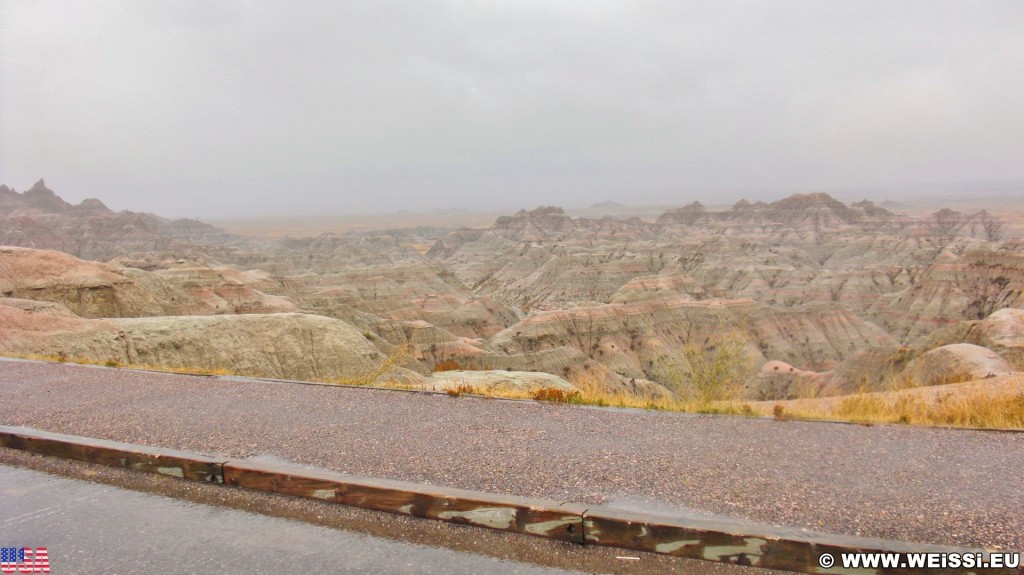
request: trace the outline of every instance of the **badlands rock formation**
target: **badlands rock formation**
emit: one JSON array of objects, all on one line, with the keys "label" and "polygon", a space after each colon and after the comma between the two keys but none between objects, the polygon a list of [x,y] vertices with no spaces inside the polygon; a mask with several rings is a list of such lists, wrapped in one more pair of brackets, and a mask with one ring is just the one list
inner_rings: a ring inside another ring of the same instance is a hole
[{"label": "badlands rock formation", "polygon": [[[103,363],[218,372],[260,377],[313,380],[362,380],[376,375],[387,357],[357,330],[344,322],[313,315],[295,313],[218,316],[190,316],[96,319],[79,318],[67,311],[43,313],[25,308],[23,301],[0,300],[0,354],[63,359],[87,359]],[[379,375],[418,383],[422,379],[412,371],[397,369],[395,373]]]},{"label": "badlands rock formation", "polygon": [[125,253],[148,252],[171,253],[181,255],[207,253],[215,247],[224,246],[236,240],[222,230],[195,220],[169,220],[149,214],[124,211],[115,213],[97,199],[87,199],[76,205],[67,204],[40,179],[33,187],[21,194],[6,186],[0,185],[0,245],[4,245],[56,250],[87,259],[106,260]]},{"label": "badlands rock formation", "polygon": [[[723,211],[693,203],[652,218],[572,217],[559,207],[545,206],[498,218],[488,229],[419,228],[272,240],[244,240],[197,222],[170,222],[147,214],[113,213],[97,200],[69,205],[40,183],[23,194],[0,187],[0,241],[61,251],[0,247],[0,296],[8,298],[5,313],[33,316],[64,334],[52,339],[67,349],[25,344],[17,349],[110,356],[92,335],[76,346],[72,336],[116,324],[113,318],[154,318],[118,327],[137,335],[149,321],[173,325],[178,334],[212,325],[295,334],[314,314],[384,356],[408,348],[403,366],[424,375],[442,363],[469,370],[544,372],[563,381],[600,373],[607,388],[641,394],[686,393],[694,374],[686,356],[696,347],[712,355],[722,346],[722,334],[742,348],[742,357],[761,372],[746,385],[746,395],[761,398],[844,393],[866,386],[880,388],[892,377],[931,379],[919,367],[949,354],[927,354],[945,345],[968,343],[983,347],[1017,369],[1024,366],[1021,332],[1024,285],[1024,244],[986,232],[991,216],[984,213],[914,219],[865,201],[847,205],[825,194],[795,195],[772,203],[742,201]],[[264,360],[238,359],[248,373],[276,374],[265,353],[302,357],[300,336],[286,336],[280,346],[225,336],[224,344],[254,346]],[[288,365],[289,377],[325,370],[300,367],[308,358]],[[147,350],[154,358],[180,365],[189,361]],[[204,352],[193,363],[228,365]],[[235,324],[237,314],[259,314]],[[977,368],[1005,370],[999,362]],[[82,318],[110,318],[94,324]],[[68,253],[108,263],[73,258]]]},{"label": "badlands rock formation", "polygon": [[204,311],[203,304],[184,290],[154,274],[131,268],[82,260],[58,251],[46,251],[0,246],[0,294],[4,297],[51,301],[61,304],[81,317],[130,317],[164,315],[196,314]]},{"label": "badlands rock formation", "polygon": [[113,264],[85,261],[61,252],[0,246],[0,296],[59,302],[79,316],[92,318],[176,315],[202,315],[220,313],[246,313],[288,311],[298,311],[298,307],[286,298],[267,295],[246,285],[260,281],[260,274],[247,274],[228,269],[219,270],[197,267],[178,267],[154,273]]},{"label": "badlands rock formation", "polygon": [[927,352],[911,361],[904,372],[915,381],[923,385],[938,385],[1005,375],[1015,371],[1009,363],[992,350],[972,344],[961,343],[943,346]]},{"label": "badlands rock formation", "polygon": [[945,251],[916,278],[913,285],[879,300],[872,312],[890,331],[902,339],[910,339],[963,320],[984,318],[998,309],[1024,307],[1024,252],[989,249],[986,245],[986,249],[976,249],[960,254]]}]

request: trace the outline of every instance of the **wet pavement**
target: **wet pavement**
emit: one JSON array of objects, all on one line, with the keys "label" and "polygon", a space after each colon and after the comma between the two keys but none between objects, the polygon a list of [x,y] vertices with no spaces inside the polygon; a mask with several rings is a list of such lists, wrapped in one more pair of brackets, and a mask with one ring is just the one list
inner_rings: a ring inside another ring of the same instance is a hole
[{"label": "wet pavement", "polygon": [[474,554],[396,541],[274,517],[209,506],[6,466],[0,466],[0,547],[47,547],[52,573],[100,574],[283,573],[335,573],[344,574],[383,573],[421,574],[446,573],[503,573],[527,575],[554,575],[580,572],[541,567]]},{"label": "wet pavement", "polygon": [[287,461],[349,473],[484,491],[616,507],[668,516],[722,517],[826,532],[945,545],[1007,549],[1024,549],[1024,447],[1024,434],[882,425],[867,426],[625,410],[364,389],[234,380],[38,362],[0,361],[0,419],[0,423],[242,459],[252,457]]}]

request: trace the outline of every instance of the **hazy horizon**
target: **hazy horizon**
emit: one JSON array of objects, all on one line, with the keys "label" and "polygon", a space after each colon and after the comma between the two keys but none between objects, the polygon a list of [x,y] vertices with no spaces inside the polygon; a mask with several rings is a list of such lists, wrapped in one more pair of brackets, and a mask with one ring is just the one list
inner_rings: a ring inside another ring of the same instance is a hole
[{"label": "hazy horizon", "polygon": [[444,210],[511,210],[545,204],[580,207],[604,201],[643,205],[778,199],[792,193],[827,192],[842,200],[919,198],[931,195],[1024,191],[1024,76],[1024,4],[1017,2],[792,3],[737,2],[536,2],[490,3],[433,0],[416,3],[330,3],[97,1],[0,3],[0,182],[22,192],[40,178],[69,202],[97,196],[115,210],[147,211],[170,217],[228,218]]}]

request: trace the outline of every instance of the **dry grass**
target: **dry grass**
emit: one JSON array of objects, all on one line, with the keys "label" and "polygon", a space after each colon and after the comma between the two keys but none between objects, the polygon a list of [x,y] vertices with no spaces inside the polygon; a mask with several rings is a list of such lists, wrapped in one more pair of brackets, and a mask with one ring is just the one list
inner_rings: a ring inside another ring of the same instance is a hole
[{"label": "dry grass", "polygon": [[[173,366],[136,363],[126,363],[119,360],[110,358],[102,360],[93,358],[71,357],[64,355],[24,354],[4,354],[8,357],[21,359],[62,363],[71,363],[83,365],[100,365],[110,368],[127,368],[189,375],[220,376],[273,377],[269,375],[249,374],[243,374],[236,371],[224,368],[179,367]],[[400,363],[409,354],[409,347],[405,346],[388,356],[378,367],[359,376],[353,377],[326,378],[318,381],[320,383],[329,383],[345,385],[366,386],[376,384],[381,377]],[[386,384],[390,387],[407,388],[409,386],[395,382]]]},{"label": "dry grass", "polygon": [[1024,428],[1024,391],[1014,393],[993,391],[944,396],[934,402],[930,402],[919,396],[901,395],[894,398],[886,398],[868,394],[851,396],[844,399],[834,413],[839,418],[851,421],[920,424],[962,427],[997,428]]},{"label": "dry grass", "polygon": [[686,377],[699,403],[706,404],[739,399],[746,381],[755,376],[755,367],[745,351],[745,338],[736,330],[723,330],[702,344],[695,339],[687,342],[682,351],[688,366]]},{"label": "dry grass", "polygon": [[411,345],[407,344],[400,347],[388,356],[385,359],[377,368],[357,377],[348,377],[328,378],[321,380],[324,383],[331,383],[343,385],[364,386],[368,386],[376,384],[383,375],[399,365],[411,352]]},{"label": "dry grass", "polygon": [[[796,419],[846,421],[864,423],[893,423],[958,427],[1024,429],[1024,375],[1013,375],[971,382],[922,387],[906,381],[892,382],[892,392],[864,392],[845,396],[768,402],[712,401],[665,396],[645,397],[623,391],[611,391],[606,387],[604,367],[577,373],[569,379],[579,392],[545,388],[529,392],[518,390],[499,391],[478,389],[463,383],[445,391],[453,397],[469,394],[515,399],[528,399],[589,405],[714,414],[769,416],[781,420]],[[192,375],[238,375],[228,370],[141,365],[122,365],[116,361],[24,354],[10,356],[22,359],[95,365],[108,365]],[[379,381],[382,376],[400,363],[409,350],[402,347],[375,369],[359,377],[333,379],[323,383],[364,386],[371,385],[400,389],[418,389],[414,386],[395,381]]]},{"label": "dry grass", "polygon": [[927,387],[913,386],[887,392],[863,392],[851,395],[816,399],[802,399],[779,402],[764,402],[752,404],[753,411],[767,415],[773,407],[790,419],[820,419],[869,423],[894,423],[959,427],[1024,429],[1024,375],[1012,375],[989,379]]},{"label": "dry grass", "polygon": [[17,354],[5,353],[4,356],[16,359],[62,363],[72,363],[84,365],[103,365],[105,361],[86,358],[68,357],[63,354],[56,355],[34,354]]},{"label": "dry grass", "polygon": [[602,406],[716,414],[732,414],[753,415],[753,409],[740,401],[704,401],[697,399],[682,399],[670,396],[647,397],[637,395],[624,391],[609,391],[605,383],[606,368],[602,366],[570,376],[569,380],[579,391],[579,396],[572,403]]},{"label": "dry grass", "polygon": [[62,354],[55,355],[35,354],[4,354],[4,356],[19,359],[60,363],[71,363],[81,365],[89,365],[102,366],[110,368],[125,368],[155,371],[189,375],[220,376],[239,375],[229,370],[220,368],[212,368],[208,369],[193,367],[179,367],[136,363],[128,364],[115,359],[100,360],[91,358],[75,357],[68,357]]},{"label": "dry grass", "polygon": [[531,394],[531,398],[538,401],[546,401],[560,403],[579,403],[581,399],[581,393],[577,391],[568,391],[556,388],[541,388],[534,390]]},{"label": "dry grass", "polygon": [[772,409],[773,416],[779,420],[784,420],[788,417],[785,411],[785,407],[780,404],[775,404]]},{"label": "dry grass", "polygon": [[478,394],[478,391],[472,385],[461,383],[453,387],[448,388],[445,390],[448,395],[452,397],[459,397],[463,395],[467,395]]},{"label": "dry grass", "polygon": [[898,391],[869,393],[863,392],[847,396],[772,402],[709,401],[677,399],[668,397],[645,398],[624,392],[611,392],[606,389],[602,370],[592,370],[569,380],[581,391],[577,403],[596,405],[717,414],[769,416],[779,420],[800,419],[827,420],[867,423],[896,423],[958,427],[1024,429],[1024,376],[1006,376],[997,380],[986,380],[937,386],[921,387],[905,381],[893,382]]}]

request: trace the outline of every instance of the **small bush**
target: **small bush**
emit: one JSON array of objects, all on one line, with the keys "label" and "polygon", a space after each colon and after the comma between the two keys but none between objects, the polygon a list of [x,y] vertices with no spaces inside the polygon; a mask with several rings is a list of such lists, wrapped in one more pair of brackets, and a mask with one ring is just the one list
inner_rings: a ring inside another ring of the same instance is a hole
[{"label": "small bush", "polygon": [[696,340],[687,341],[682,351],[688,367],[686,377],[696,394],[697,401],[707,404],[718,401],[739,399],[744,383],[755,375],[754,366],[745,349],[745,340],[743,335],[736,330],[717,335],[703,343]]},{"label": "small bush", "polygon": [[104,362],[104,366],[109,367],[119,367],[120,365],[118,361],[113,359],[109,359]]},{"label": "small bush", "polygon": [[465,383],[461,383],[454,387],[446,389],[447,394],[452,397],[458,397],[465,394],[472,394],[476,391],[474,387]]},{"label": "small bush", "polygon": [[542,401],[547,401],[561,403],[580,403],[581,399],[581,394],[577,391],[567,391],[556,388],[538,388],[531,393],[531,397],[535,400]]},{"label": "small bush", "polygon": [[773,413],[774,417],[778,420],[785,420],[787,417],[785,411],[785,407],[781,404],[775,404],[773,408]]}]

